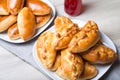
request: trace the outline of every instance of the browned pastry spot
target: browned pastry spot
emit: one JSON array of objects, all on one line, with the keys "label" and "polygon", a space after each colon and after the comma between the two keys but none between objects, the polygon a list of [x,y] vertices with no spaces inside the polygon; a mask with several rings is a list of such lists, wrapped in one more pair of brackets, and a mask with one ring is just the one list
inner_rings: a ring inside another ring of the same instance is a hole
[{"label": "browned pastry spot", "polygon": [[72,39],[69,45],[68,46],[69,50],[74,53],[76,53],[83,52],[87,50],[96,44],[100,38],[100,35],[97,24],[96,23],[92,21],[88,21],[82,29],[77,33],[75,35]]},{"label": "browned pastry spot", "polygon": [[76,54],[73,54],[66,49],[64,50],[62,50],[61,53],[61,65],[56,72],[59,76],[67,80],[77,80],[81,74],[83,70],[84,65],[83,62],[82,58]]},{"label": "browned pastry spot", "polygon": [[14,24],[8,29],[7,33],[9,37],[11,40],[15,40],[20,38],[19,33],[18,26],[16,22],[15,24]]},{"label": "browned pastry spot", "polygon": [[67,48],[69,43],[73,37],[79,30],[79,29],[78,25],[74,23],[68,18],[63,16],[60,16],[56,18],[55,21],[55,26],[56,32],[54,36],[53,47],[54,49],[58,50],[62,49]]},{"label": "browned pastry spot", "polygon": [[17,17],[13,15],[8,15],[10,16],[1,16],[0,19],[0,32],[4,32],[5,31],[12,25],[17,21]]},{"label": "browned pastry spot", "polygon": [[59,53],[57,53],[55,61],[51,70],[54,71],[55,71],[60,67],[61,63],[61,54]]},{"label": "browned pastry spot", "polygon": [[82,57],[86,60],[93,64],[105,64],[110,63],[116,60],[117,59],[117,55],[112,49],[108,47],[103,44],[101,43],[103,42],[98,42],[95,46],[91,48],[87,51],[83,53]]},{"label": "browned pastry spot", "polygon": [[51,18],[51,14],[47,14],[49,15],[40,16],[36,16],[36,26],[38,30],[40,28],[47,23],[50,19]]},{"label": "browned pastry spot", "polygon": [[55,28],[56,32],[61,33],[64,28],[65,30],[65,28],[61,26],[65,24],[73,23],[70,19],[64,16],[57,16],[54,21]]},{"label": "browned pastry spot", "polygon": [[84,69],[78,80],[87,80],[95,77],[98,73],[98,72],[97,68],[93,65],[92,65],[87,62],[85,62],[84,67]]},{"label": "browned pastry spot", "polygon": [[51,9],[49,5],[44,2],[40,0],[26,0],[26,6],[30,8],[32,11],[34,15],[47,15],[51,13]]},{"label": "browned pastry spot", "polygon": [[23,0],[6,0],[7,2],[7,6],[9,10],[9,12],[13,15],[17,15],[22,8],[23,8],[24,4],[25,1]]},{"label": "browned pastry spot", "polygon": [[7,7],[7,0],[0,0],[0,15],[9,15],[9,11]]},{"label": "browned pastry spot", "polygon": [[40,60],[45,67],[51,70],[52,70],[53,66],[55,62],[56,56],[56,50],[52,49],[52,44],[51,46],[53,38],[53,33],[49,31],[46,32],[42,33],[37,40],[36,51],[37,49],[37,54]]}]

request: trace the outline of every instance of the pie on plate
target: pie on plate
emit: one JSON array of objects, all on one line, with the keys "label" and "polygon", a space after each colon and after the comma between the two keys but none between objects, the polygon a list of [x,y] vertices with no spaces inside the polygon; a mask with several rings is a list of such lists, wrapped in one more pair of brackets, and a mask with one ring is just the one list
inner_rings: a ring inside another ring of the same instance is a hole
[{"label": "pie on plate", "polygon": [[[39,58],[36,47],[37,43],[37,41],[36,41],[33,47],[33,56],[41,71],[48,75],[50,77],[55,80],[64,80],[64,79],[57,75],[56,72],[54,72],[48,69],[44,66]],[[97,76],[95,73],[96,76],[93,78],[91,79],[93,80],[97,80],[105,74],[111,66],[112,64],[111,62],[110,64],[104,65],[99,65],[95,64],[94,66],[97,68],[98,72]],[[113,50],[115,53],[116,55],[117,53],[117,52],[116,48],[114,44],[111,40],[107,35],[100,31],[99,30],[100,34],[102,43]],[[78,24],[79,28],[81,26],[84,26],[86,22],[80,20],[72,19],[71,19],[74,23]],[[49,29],[48,30],[48,31],[55,32],[55,26],[53,26]],[[76,55],[77,55],[77,53],[73,53]],[[69,59],[70,58],[66,59],[69,60]],[[70,55],[69,53],[68,55]]]}]

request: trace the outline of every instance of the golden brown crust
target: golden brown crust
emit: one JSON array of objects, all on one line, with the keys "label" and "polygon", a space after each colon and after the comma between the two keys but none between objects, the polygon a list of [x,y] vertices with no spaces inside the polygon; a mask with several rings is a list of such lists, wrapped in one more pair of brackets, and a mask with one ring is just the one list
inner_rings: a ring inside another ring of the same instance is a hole
[{"label": "golden brown crust", "polygon": [[81,74],[83,70],[83,66],[84,67],[82,58],[76,54],[74,54],[70,53],[67,49],[63,50],[61,52],[61,65],[56,72],[59,76],[67,80],[77,80],[78,78]]},{"label": "golden brown crust", "polygon": [[0,15],[9,15],[9,11],[7,7],[7,0],[0,0]]},{"label": "golden brown crust", "polygon": [[59,53],[57,53],[55,61],[53,66],[51,70],[54,71],[55,71],[60,67],[61,63],[61,54]]},{"label": "golden brown crust", "polygon": [[74,53],[77,53],[82,52],[88,50],[88,49],[96,44],[100,38],[100,35],[97,24],[96,23],[92,21],[88,21],[82,29],[83,30],[81,30],[76,34],[75,35],[72,39],[69,45],[68,46],[69,50]]},{"label": "golden brown crust", "polygon": [[54,24],[55,23],[56,34],[54,35],[53,48],[57,50],[58,50],[62,49],[67,48],[67,47],[69,43],[73,37],[79,30],[78,25],[72,22],[69,18],[62,16],[58,16],[55,20]]},{"label": "golden brown crust", "polygon": [[97,68],[93,65],[92,65],[87,62],[85,62],[84,67],[84,69],[78,80],[87,80],[95,77],[98,73],[98,72]]},{"label": "golden brown crust", "polygon": [[54,35],[53,48],[57,50],[63,49],[68,47],[69,42],[70,42],[73,37],[78,31],[79,29],[77,25],[73,23],[68,23],[70,24],[65,24],[60,27],[64,27],[63,28],[59,33],[57,31]]},{"label": "golden brown crust", "polygon": [[12,40],[16,40],[16,39],[20,38],[19,33],[18,27],[16,22],[15,24],[14,24],[8,29],[7,33],[10,39]]},{"label": "golden brown crust", "polygon": [[33,37],[33,36],[35,33],[36,26],[35,17],[30,9],[26,7],[25,7],[19,12],[17,22],[18,20],[18,26],[20,37],[24,40],[28,40]]},{"label": "golden brown crust", "polygon": [[26,6],[30,8],[34,14],[35,15],[46,15],[51,13],[51,9],[49,5],[44,2],[40,0],[26,0]]},{"label": "golden brown crust", "polygon": [[13,15],[8,15],[10,16],[1,16],[0,19],[0,32],[4,32],[5,31],[12,25],[17,21],[17,17]]},{"label": "golden brown crust", "polygon": [[23,8],[24,4],[24,0],[7,0],[7,6],[9,10],[9,12],[13,15],[17,15],[22,8]]},{"label": "golden brown crust", "polygon": [[52,44],[51,46],[53,38],[53,33],[48,31],[43,33],[42,33],[39,37],[37,41],[36,50],[37,50],[37,54],[43,65],[47,68],[51,70],[55,62],[56,56],[56,50],[52,49]]},{"label": "golden brown crust", "polygon": [[[62,78],[66,80],[85,80],[93,78],[98,74],[98,72],[97,68],[92,64],[87,63],[90,62],[96,64],[106,64],[106,63],[114,61],[114,57],[116,60],[117,56],[112,50],[111,50],[105,47],[105,49],[102,45],[102,47],[97,49],[95,47],[95,50],[93,49],[96,44],[100,39],[100,35],[97,24],[96,23],[92,21],[88,21],[86,25],[81,29],[74,23],[68,18],[64,17],[64,16],[62,17],[58,16],[54,23],[56,24],[55,26],[56,32],[54,33],[48,31],[41,34],[37,41],[37,43],[36,47],[38,56],[44,66],[50,70],[54,71]],[[69,44],[68,44],[71,39],[74,40]],[[81,53],[79,54],[75,54],[73,53],[78,53],[79,52]],[[68,45],[67,46],[69,47],[62,47],[64,46]],[[61,52],[61,54],[60,54],[56,52]],[[106,52],[107,53],[107,57],[106,54]],[[85,54],[85,58],[84,56]],[[76,37],[73,37],[74,36]],[[73,48],[70,48],[71,47]],[[79,50],[80,48],[80,51]],[[75,52],[74,51],[75,49]],[[108,51],[108,54],[107,52]],[[82,57],[84,58],[81,58]]]},{"label": "golden brown crust", "polygon": [[55,28],[56,32],[61,33],[62,30],[66,28],[62,27],[61,26],[65,24],[73,23],[70,19],[64,16],[57,16],[54,21]]},{"label": "golden brown crust", "polygon": [[40,16],[36,16],[36,24],[38,30],[40,28],[47,23],[50,19],[51,18],[51,14],[47,14],[49,15]]},{"label": "golden brown crust", "polygon": [[91,48],[87,51],[83,53],[82,57],[86,60],[93,64],[105,64],[110,63],[116,60],[117,58],[117,54],[110,48],[106,46],[100,42],[98,42],[95,46]]}]

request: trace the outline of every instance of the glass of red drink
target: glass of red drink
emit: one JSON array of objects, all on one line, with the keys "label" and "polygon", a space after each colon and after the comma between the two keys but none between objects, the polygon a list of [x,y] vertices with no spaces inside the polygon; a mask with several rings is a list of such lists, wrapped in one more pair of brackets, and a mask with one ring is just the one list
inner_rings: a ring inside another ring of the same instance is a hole
[{"label": "glass of red drink", "polygon": [[82,0],[65,0],[64,3],[64,8],[65,12],[69,14],[70,15],[75,16],[79,15],[82,11]]}]

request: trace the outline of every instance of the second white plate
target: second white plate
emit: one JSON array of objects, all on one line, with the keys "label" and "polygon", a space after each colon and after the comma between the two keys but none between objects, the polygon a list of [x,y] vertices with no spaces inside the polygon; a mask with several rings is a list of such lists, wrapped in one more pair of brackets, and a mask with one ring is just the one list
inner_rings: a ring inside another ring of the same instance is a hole
[{"label": "second white plate", "polygon": [[[56,12],[55,8],[49,0],[41,0],[46,3],[51,7],[52,11],[52,15],[50,19],[44,26],[37,30],[36,34],[30,39],[30,40],[36,37],[37,36],[47,28],[51,23],[54,19],[56,14]],[[0,33],[0,39],[4,40],[8,42],[15,43],[22,43],[27,42],[21,39],[13,40],[12,40],[8,37],[7,32],[2,32],[4,33]],[[28,41],[29,41],[29,40],[28,39]]]}]

